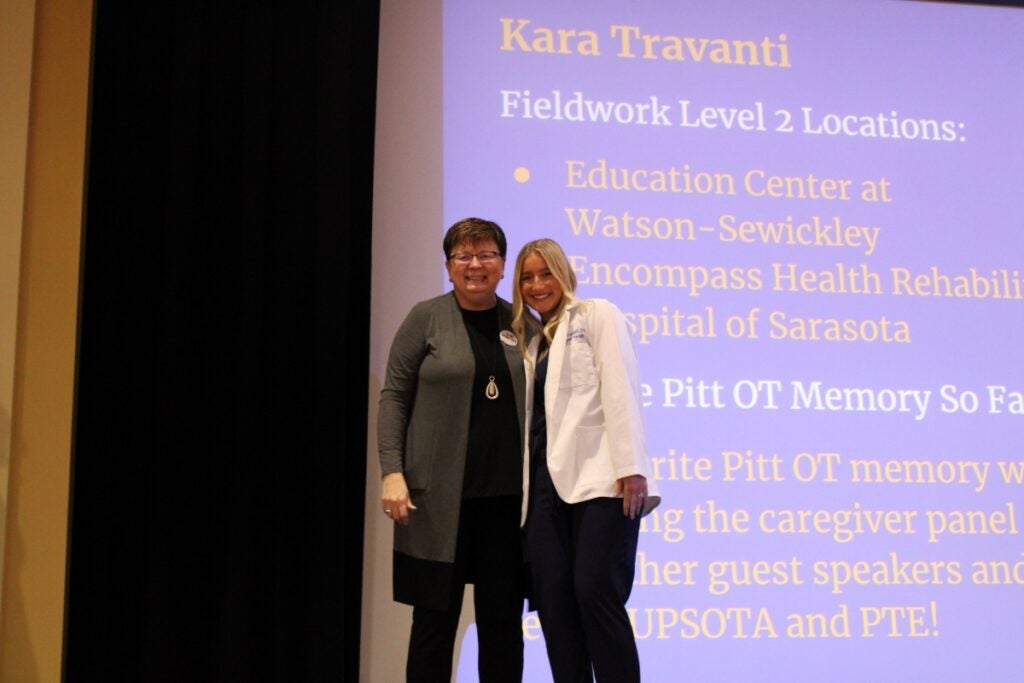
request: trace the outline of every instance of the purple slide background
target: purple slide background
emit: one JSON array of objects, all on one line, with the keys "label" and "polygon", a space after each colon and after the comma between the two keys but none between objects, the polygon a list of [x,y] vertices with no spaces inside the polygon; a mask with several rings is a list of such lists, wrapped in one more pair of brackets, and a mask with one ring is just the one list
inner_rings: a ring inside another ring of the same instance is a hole
[{"label": "purple slide background", "polygon": [[[704,290],[696,297],[683,288],[582,284],[582,296],[609,298],[628,314],[714,309],[717,336],[654,336],[638,346],[644,380],[653,391],[645,415],[652,457],[703,456],[711,461],[711,481],[660,480],[663,503],[658,515],[681,510],[682,541],[670,542],[657,532],[657,517],[647,518],[639,547],[648,563],[697,562],[691,585],[651,585],[638,574],[631,601],[645,681],[712,681],[1019,680],[1016,645],[1024,624],[1021,602],[1024,566],[1013,585],[975,585],[970,564],[978,560],[1024,561],[1024,543],[1019,533],[947,533],[928,543],[926,511],[1013,511],[1014,530],[1024,527],[1023,486],[1002,481],[996,462],[1024,462],[1024,415],[989,412],[988,384],[1024,393],[1022,301],[892,295],[890,267],[926,272],[933,266],[950,275],[1007,268],[1020,281],[1024,243],[1020,180],[1024,175],[1024,11],[913,2],[528,2],[446,2],[444,22],[444,225],[471,214],[496,219],[508,231],[511,249],[502,296],[509,297],[514,254],[526,240],[547,235],[589,262],[761,268],[765,285],[758,291]],[[606,213],[692,218],[698,226],[714,226],[722,214],[763,221],[824,219],[880,228],[876,249],[725,243],[711,230],[690,241],[573,236],[565,208],[600,208]],[[789,69],[617,57],[608,26],[635,25],[648,34],[758,40],[786,35]],[[615,168],[680,168],[731,173],[739,184],[734,196],[567,188],[566,159],[593,165],[602,158]],[[671,126],[541,120],[502,115],[502,90],[529,91],[536,98],[581,91],[588,100],[670,103]],[[865,510],[916,511],[913,534],[859,534],[844,544],[823,533],[769,535],[757,529],[761,510],[851,510],[857,503]],[[903,560],[959,562],[961,581],[898,586],[869,571],[867,585],[848,584],[840,595],[814,582],[813,562],[836,560],[887,564],[892,552]],[[770,338],[769,311],[795,316],[907,321],[911,343],[802,341]],[[956,121],[959,140],[947,142],[801,133],[804,106],[817,122],[827,113]],[[968,484],[851,483],[847,464],[856,459],[989,463],[988,481],[980,493]],[[792,409],[793,381],[828,387],[931,391],[926,413]],[[881,275],[883,294],[871,295],[772,291],[771,268],[776,262],[814,271],[864,265]],[[601,45],[600,57],[501,50],[503,17],[529,20],[528,40],[537,27],[593,30]],[[773,175],[853,179],[850,201],[753,197],[742,191],[742,176],[751,168]],[[708,591],[707,569],[714,560],[786,562],[798,558],[800,585],[737,585],[719,596]],[[680,127],[678,100],[690,100],[692,113],[704,107],[747,108],[763,103],[767,131]],[[779,481],[724,481],[723,450],[778,455]],[[720,383],[723,407],[664,406],[664,378]],[[692,512],[712,500],[719,509],[749,511],[752,526],[747,533],[697,533]],[[840,453],[835,481],[798,482],[792,469],[798,453]],[[778,409],[738,408],[731,389],[743,380],[779,382]],[[526,681],[550,680],[539,628],[528,629]],[[787,633],[792,615],[820,614],[834,621],[836,632],[800,638]],[[977,411],[944,412],[943,385],[977,393]],[[759,338],[730,338],[723,327],[730,316],[744,317],[757,308]],[[862,180],[888,180],[890,202],[865,202],[858,197]],[[476,645],[471,633],[462,646],[458,680],[475,680]],[[794,132],[775,132],[779,108],[794,113]],[[869,628],[863,617],[882,607],[883,621]],[[529,183],[512,178],[518,167],[530,169]],[[835,615],[846,609],[848,633]]]}]

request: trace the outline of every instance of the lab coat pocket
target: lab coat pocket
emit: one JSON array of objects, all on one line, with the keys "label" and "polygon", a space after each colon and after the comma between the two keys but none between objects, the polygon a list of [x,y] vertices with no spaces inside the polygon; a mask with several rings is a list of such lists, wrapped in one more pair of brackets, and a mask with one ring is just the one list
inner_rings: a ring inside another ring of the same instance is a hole
[{"label": "lab coat pocket", "polygon": [[589,484],[613,482],[615,477],[611,462],[605,451],[605,429],[603,425],[595,426],[578,426],[576,432],[576,447],[577,479],[580,485],[585,486]]},{"label": "lab coat pocket", "polygon": [[567,355],[571,370],[572,387],[589,387],[598,384],[598,376],[592,347],[586,339],[571,339],[568,344]]}]

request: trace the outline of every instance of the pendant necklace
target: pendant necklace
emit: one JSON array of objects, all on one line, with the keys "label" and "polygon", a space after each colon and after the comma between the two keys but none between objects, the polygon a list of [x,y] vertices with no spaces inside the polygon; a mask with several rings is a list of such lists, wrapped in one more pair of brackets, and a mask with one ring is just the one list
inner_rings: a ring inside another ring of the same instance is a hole
[{"label": "pendant necklace", "polygon": [[[491,374],[488,375],[488,382],[485,388],[485,394],[486,398],[493,401],[497,399],[500,394],[494,373],[496,371],[498,343],[492,339],[491,351],[492,351],[491,357],[490,370]],[[500,333],[501,323],[500,305],[496,306],[497,327]],[[475,350],[477,347],[475,337],[476,329],[469,336]],[[483,351],[479,349],[482,360],[484,356]]]},{"label": "pendant necklace", "polygon": [[[491,374],[485,390],[485,396],[490,400],[496,400],[499,396],[499,390],[495,380],[494,374]],[[498,344],[496,340],[492,340],[492,356],[491,369],[492,373],[496,371]],[[497,331],[500,334],[501,324],[500,305],[496,305]]]},{"label": "pendant necklace", "polygon": [[492,374],[489,378],[489,381],[485,390],[485,396],[490,400],[496,400],[499,396],[499,391],[495,381],[495,378]]}]

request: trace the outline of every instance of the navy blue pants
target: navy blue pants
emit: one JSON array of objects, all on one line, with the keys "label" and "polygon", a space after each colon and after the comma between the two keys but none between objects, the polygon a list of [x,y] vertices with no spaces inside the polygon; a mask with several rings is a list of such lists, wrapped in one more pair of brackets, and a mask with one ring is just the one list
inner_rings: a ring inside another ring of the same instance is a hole
[{"label": "navy blue pants", "polygon": [[640,520],[623,515],[622,499],[600,498],[570,505],[559,499],[550,478],[544,456],[534,462],[529,515],[526,527],[527,550],[531,568],[533,600],[539,615],[555,683],[590,683],[595,677],[599,683],[631,683],[640,681],[639,661],[632,628],[625,607],[633,582]]}]

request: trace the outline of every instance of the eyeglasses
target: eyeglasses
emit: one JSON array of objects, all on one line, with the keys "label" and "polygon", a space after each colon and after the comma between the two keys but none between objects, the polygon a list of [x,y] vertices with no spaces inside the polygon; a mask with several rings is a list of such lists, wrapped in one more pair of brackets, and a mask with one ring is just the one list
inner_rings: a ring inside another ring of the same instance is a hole
[{"label": "eyeglasses", "polygon": [[496,251],[483,251],[475,254],[463,253],[452,254],[450,260],[460,265],[469,265],[475,257],[481,265],[487,265],[493,262],[500,257],[500,253]]}]

